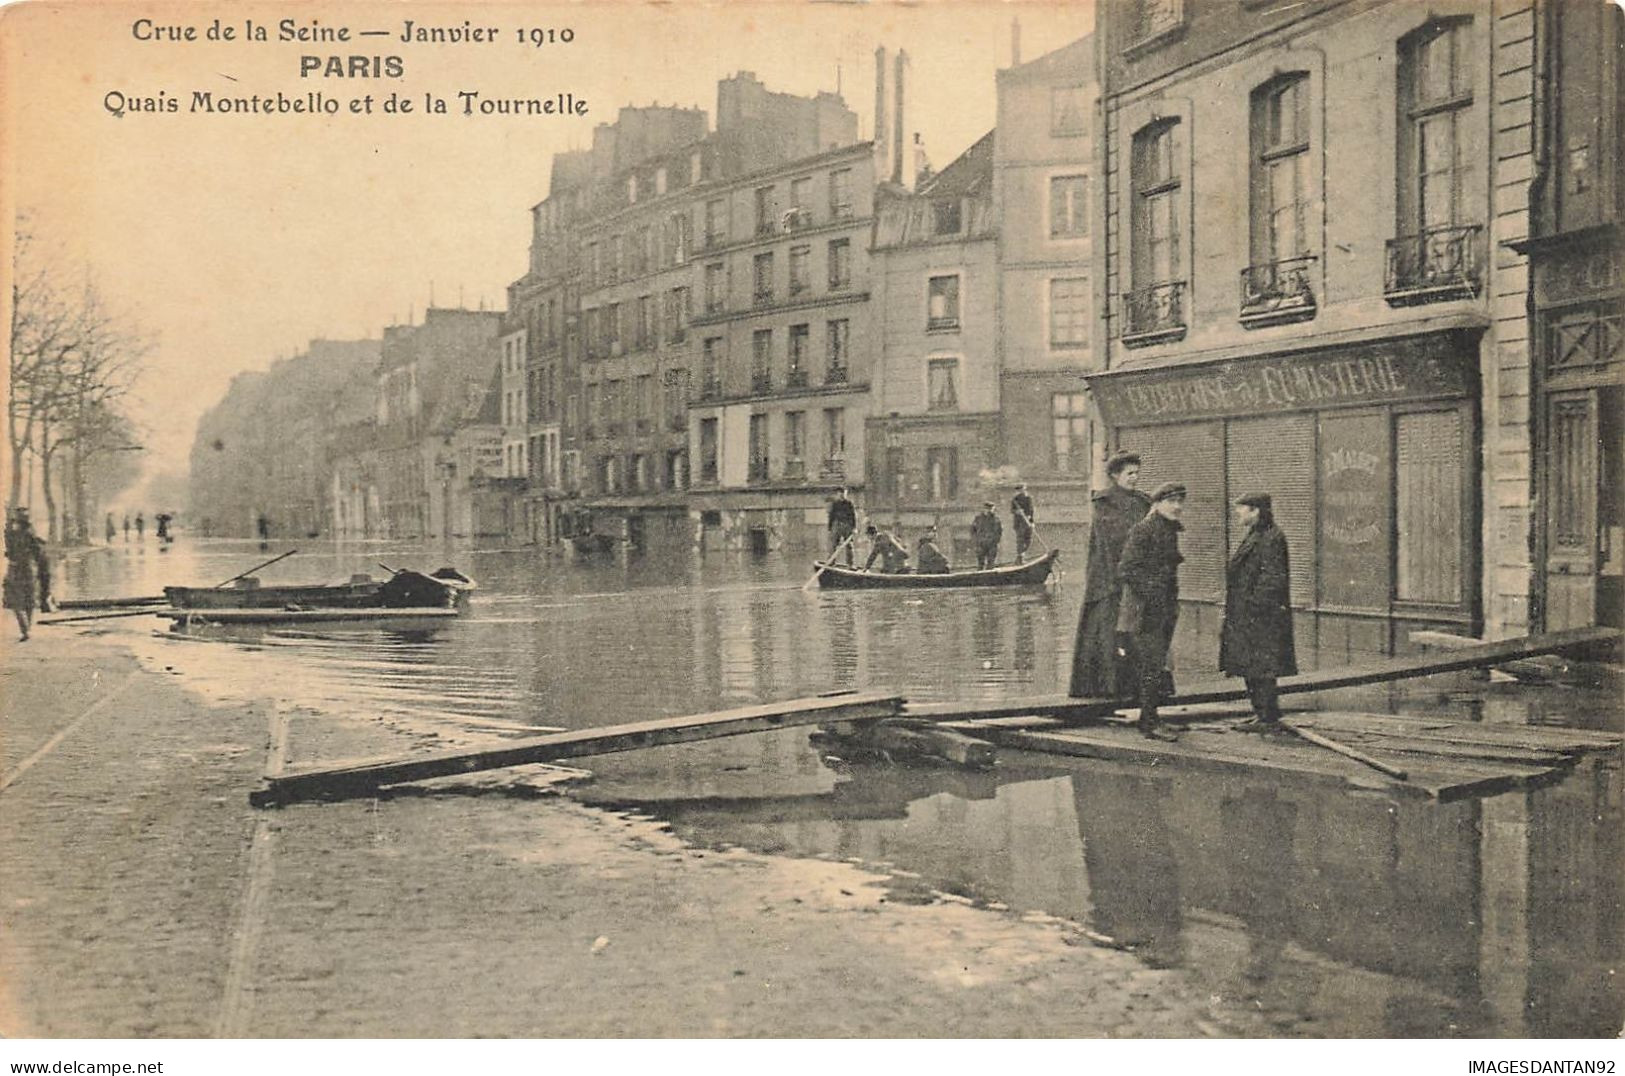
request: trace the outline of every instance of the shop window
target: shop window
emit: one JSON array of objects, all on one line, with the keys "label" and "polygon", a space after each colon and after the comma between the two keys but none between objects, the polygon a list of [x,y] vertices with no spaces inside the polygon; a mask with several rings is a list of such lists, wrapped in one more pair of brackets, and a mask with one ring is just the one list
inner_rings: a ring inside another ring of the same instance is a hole
[{"label": "shop window", "polygon": [[1051,463],[1054,470],[1074,474],[1086,474],[1090,472],[1092,456],[1091,429],[1088,414],[1088,398],[1086,393],[1057,393],[1052,395],[1052,428]]},{"label": "shop window", "polygon": [[931,359],[928,364],[928,409],[934,411],[956,411],[959,406],[959,396],[957,384],[959,360],[950,359]]},{"label": "shop window", "polygon": [[1455,606],[1463,601],[1463,455],[1461,414],[1453,411],[1403,413],[1396,416],[1397,554],[1396,596],[1398,600]]},{"label": "shop window", "polygon": [[929,498],[937,502],[952,501],[958,497],[958,456],[957,447],[928,447],[926,455],[926,475]]},{"label": "shop window", "polygon": [[1482,228],[1469,211],[1473,155],[1470,146],[1473,117],[1471,18],[1436,20],[1400,41],[1398,79],[1398,170],[1399,214],[1396,237],[1387,244],[1388,261],[1384,292],[1393,304],[1476,296],[1483,280],[1479,247]]},{"label": "shop window", "polygon": [[1049,186],[1050,238],[1055,239],[1070,239],[1085,236],[1088,232],[1087,205],[1087,177],[1079,175],[1052,176]]}]

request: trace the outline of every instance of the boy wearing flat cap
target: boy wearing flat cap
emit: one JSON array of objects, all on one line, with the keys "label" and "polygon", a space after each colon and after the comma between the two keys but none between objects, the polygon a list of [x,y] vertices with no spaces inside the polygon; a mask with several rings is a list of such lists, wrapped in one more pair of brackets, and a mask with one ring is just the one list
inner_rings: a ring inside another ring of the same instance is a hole
[{"label": "boy wearing flat cap", "polygon": [[1160,723],[1158,712],[1164,670],[1178,614],[1178,567],[1183,559],[1178,546],[1180,520],[1187,491],[1185,485],[1169,481],[1152,492],[1150,513],[1130,529],[1118,568],[1123,586],[1117,631],[1130,634],[1137,675],[1141,733],[1148,738],[1165,741],[1177,740],[1177,733]]},{"label": "boy wearing flat cap", "polygon": [[1235,501],[1236,518],[1246,534],[1227,564],[1225,610],[1221,631],[1219,663],[1223,673],[1244,678],[1255,716],[1238,726],[1240,730],[1270,732],[1279,729],[1281,716],[1277,699],[1277,677],[1297,673],[1290,601],[1289,555],[1285,537],[1274,521],[1270,494],[1253,492]]}]

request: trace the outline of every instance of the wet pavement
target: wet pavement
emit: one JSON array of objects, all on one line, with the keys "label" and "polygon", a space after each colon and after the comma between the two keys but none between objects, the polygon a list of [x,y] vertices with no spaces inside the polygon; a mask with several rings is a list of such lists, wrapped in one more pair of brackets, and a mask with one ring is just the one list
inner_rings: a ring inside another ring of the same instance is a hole
[{"label": "wet pavement", "polygon": [[[1338,791],[1288,777],[1238,776],[1006,751],[992,774],[842,759],[809,743],[805,730],[591,760],[596,779],[574,792],[584,803],[631,807],[666,820],[689,846],[857,862],[884,873],[894,901],[958,899],[995,910],[1055,917],[1082,925],[1087,944],[1126,949],[1150,969],[1183,969],[1214,1009],[1259,1034],[1335,1036],[1613,1036],[1625,1020],[1625,994],[1617,973],[1625,930],[1618,865],[1625,860],[1619,757],[1592,757],[1551,786],[1448,804]],[[338,580],[381,562],[431,568],[450,561],[482,583],[470,615],[431,635],[295,632],[212,638],[173,636],[145,620],[107,621],[104,631],[211,699],[246,702],[272,697],[335,721],[387,721],[427,737],[514,725],[583,727],[849,688],[891,689],[914,699],[992,698],[1063,691],[1081,586],[1022,593],[965,592],[925,595],[805,593],[800,559],[720,557],[578,563],[542,553],[301,544],[303,552],[264,574],[266,583]],[[1330,693],[1306,704],[1496,722],[1620,728],[1619,703],[1609,690],[1513,684],[1455,675]],[[64,569],[73,594],[156,594],[161,583],[214,583],[266,557],[253,542],[180,542],[169,550],[97,550]],[[1181,674],[1197,678],[1212,666],[1200,639],[1177,657]]]}]

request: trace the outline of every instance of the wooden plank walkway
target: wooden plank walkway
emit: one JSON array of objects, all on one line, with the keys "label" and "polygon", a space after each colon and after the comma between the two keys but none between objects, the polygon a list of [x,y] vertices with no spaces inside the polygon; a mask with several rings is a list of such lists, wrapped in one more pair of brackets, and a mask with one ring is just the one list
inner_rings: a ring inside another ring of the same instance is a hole
[{"label": "wooden plank walkway", "polygon": [[336,799],[370,794],[383,786],[432,778],[651,747],[671,745],[800,726],[871,721],[894,717],[902,710],[902,696],[869,693],[802,698],[723,711],[586,729],[506,742],[489,747],[419,754],[403,758],[363,760],[266,776],[262,787],[249,796],[253,806],[269,806],[315,798]]},{"label": "wooden plank walkway", "polygon": [[[1494,665],[1500,662],[1620,639],[1621,631],[1607,628],[1585,628],[1487,643],[1439,654],[1396,658],[1372,663],[1328,668],[1281,679],[1278,689],[1282,695],[1365,685]],[[1007,700],[907,704],[907,717],[951,722],[972,718],[1027,717],[1037,716],[1057,719],[1056,727],[1065,722],[1106,717],[1131,704],[1124,699],[1084,698],[1051,695],[1012,698]],[[1247,699],[1246,689],[1238,679],[1215,679],[1186,688],[1166,703],[1170,705],[1236,701]]]},{"label": "wooden plank walkway", "polygon": [[1405,781],[1392,780],[1354,761],[1286,735],[1268,736],[1236,732],[1214,722],[1190,727],[1175,744],[1146,740],[1128,722],[1069,728],[1041,718],[951,722],[947,727],[963,729],[1002,747],[1046,753],[1223,771],[1281,773],[1353,787],[1448,801],[1533,786],[1567,771],[1589,752],[1619,752],[1625,739],[1621,734],[1541,726],[1507,726],[1434,718],[1413,718],[1359,713],[1320,712],[1295,716],[1291,721],[1406,770]]}]

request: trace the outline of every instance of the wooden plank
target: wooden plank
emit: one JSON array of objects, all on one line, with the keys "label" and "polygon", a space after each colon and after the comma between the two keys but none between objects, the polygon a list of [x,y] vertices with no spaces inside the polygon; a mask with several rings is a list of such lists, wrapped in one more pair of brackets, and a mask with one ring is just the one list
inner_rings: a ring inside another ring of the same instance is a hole
[{"label": "wooden plank", "polygon": [[1404,769],[1382,761],[1340,742],[1303,728],[1298,727],[1290,722],[1282,721],[1281,726],[1291,733],[1310,743],[1335,752],[1401,781],[1406,780],[1408,775]]},{"label": "wooden plank", "polygon": [[875,693],[796,699],[710,713],[675,717],[567,732],[507,742],[487,747],[427,753],[404,758],[363,760],[334,766],[293,770],[267,777],[261,788],[249,796],[252,805],[266,806],[313,798],[336,798],[368,794],[385,785],[644,748],[694,742],[749,733],[843,721],[865,721],[897,716],[903,698]]},{"label": "wooden plank", "polygon": [[168,600],[164,595],[131,597],[86,599],[63,599],[56,602],[58,608],[65,610],[107,609],[129,608],[139,606],[166,605]]},{"label": "wooden plank", "polygon": [[[1568,765],[1578,760],[1576,754],[1535,750],[1513,746],[1466,744],[1431,738],[1409,738],[1379,734],[1357,733],[1340,733],[1340,741],[1364,749],[1444,759],[1490,763],[1503,762],[1533,766],[1556,767]],[[1314,727],[1309,721],[1294,723]]]},{"label": "wooden plank", "polygon": [[993,744],[959,731],[924,722],[907,723],[889,720],[881,722],[867,723],[848,736],[834,730],[829,733],[835,740],[852,740],[858,748],[894,755],[920,756],[944,761],[974,769],[992,768],[996,760],[996,750]]},{"label": "wooden plank", "polygon": [[1540,725],[1511,725],[1464,721],[1446,721],[1402,716],[1336,711],[1302,713],[1300,720],[1314,727],[1324,727],[1329,733],[1340,730],[1436,738],[1454,743],[1522,747],[1538,750],[1566,752],[1613,749],[1625,744],[1625,735],[1612,732]]},{"label": "wooden plank", "polygon": [[[1448,652],[1319,670],[1281,679],[1278,686],[1279,694],[1314,692],[1413,678],[1498,664],[1508,660],[1619,639],[1621,631],[1607,628],[1585,628],[1500,641]],[[1077,698],[1050,695],[997,700],[908,704],[907,716],[935,720],[1019,716],[1046,716],[1066,720],[1081,720],[1106,716],[1132,703],[1123,699]],[[1164,701],[1166,705],[1232,701],[1247,698],[1245,687],[1235,679],[1201,682]]]}]

